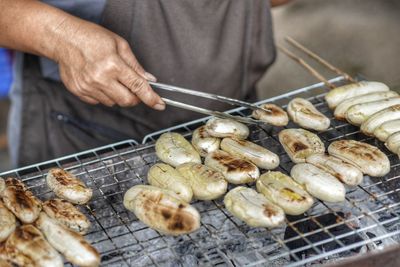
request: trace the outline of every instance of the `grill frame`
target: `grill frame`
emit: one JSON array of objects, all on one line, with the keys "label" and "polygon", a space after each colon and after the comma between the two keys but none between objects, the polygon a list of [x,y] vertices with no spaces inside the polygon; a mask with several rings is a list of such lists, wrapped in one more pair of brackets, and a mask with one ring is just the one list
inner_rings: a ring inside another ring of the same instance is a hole
[{"label": "grill frame", "polygon": [[[56,159],[1,173],[2,177],[13,176],[22,179],[41,200],[55,197],[45,184],[46,171],[52,167],[62,167],[78,176],[94,189],[94,197],[88,205],[82,207],[82,211],[88,216],[93,225],[86,237],[102,253],[102,264],[109,266],[150,265],[159,266],[186,265],[255,266],[267,264],[276,265],[298,266],[310,263],[330,262],[335,261],[352,248],[364,246],[380,248],[379,241],[386,247],[400,243],[400,184],[400,163],[397,157],[386,150],[382,143],[373,138],[362,135],[357,128],[346,123],[333,120],[330,128],[319,135],[325,144],[337,139],[348,138],[364,141],[376,145],[385,151],[391,161],[391,172],[383,178],[370,178],[365,175],[363,184],[348,193],[344,204],[330,204],[317,200],[310,212],[310,216],[286,224],[300,235],[287,239],[283,238],[282,227],[277,229],[252,229],[231,215],[225,210],[221,199],[207,202],[195,201],[194,205],[199,211],[202,217],[201,227],[198,232],[178,237],[168,237],[148,228],[136,219],[134,215],[123,208],[122,197],[125,191],[134,184],[145,183],[147,170],[157,160],[154,151],[154,142],[163,132],[176,131],[189,138],[194,129],[203,124],[210,117],[206,117],[147,135],[140,146],[135,140],[128,140]],[[332,119],[333,115],[322,98],[328,90],[321,82],[275,97],[257,103],[275,103],[284,108],[293,97],[307,97],[321,111]],[[253,130],[249,139],[259,144],[274,145],[268,148],[279,154],[281,161],[279,169],[287,174],[293,165],[279,144],[277,137],[279,130],[286,127],[273,128],[269,126],[252,126]],[[301,233],[294,225],[307,220],[316,224],[320,228],[308,233]],[[318,217],[326,213],[334,214],[339,220],[334,224],[325,227],[318,221]],[[354,235],[360,236],[362,241],[355,244],[347,245],[342,242],[345,238]],[[339,235],[332,234],[332,229],[344,224],[352,230]],[[228,112],[237,115],[248,116],[250,111],[244,108],[236,108]],[[316,242],[310,241],[312,235],[324,232],[329,238]],[[305,245],[296,249],[290,249],[287,243],[297,240],[305,241]],[[323,251],[320,245],[326,245],[332,242],[339,247],[330,251]],[[302,259],[295,253],[311,250],[315,255]],[[343,77],[338,77],[329,81],[338,84],[343,83]],[[340,210],[352,213],[349,218],[339,215]],[[382,220],[381,214],[392,213],[392,217]],[[375,237],[365,237],[367,232],[373,231]],[[358,229],[354,228],[357,223],[362,226]],[[393,194],[398,200],[390,200]],[[370,199],[377,203],[368,204]],[[295,127],[292,122],[288,127]],[[295,260],[290,262],[289,256]],[[223,227],[221,231],[217,226]]]}]

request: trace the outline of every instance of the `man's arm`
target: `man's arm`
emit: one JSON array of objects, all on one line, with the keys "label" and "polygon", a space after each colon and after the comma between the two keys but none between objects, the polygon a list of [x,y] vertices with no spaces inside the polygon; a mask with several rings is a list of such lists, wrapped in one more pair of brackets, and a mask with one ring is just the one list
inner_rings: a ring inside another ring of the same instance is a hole
[{"label": "man's arm", "polygon": [[98,25],[83,20],[35,0],[0,0],[0,45],[9,48],[47,57],[59,63],[61,79],[68,89],[82,100],[91,104],[101,103],[110,106],[117,104],[121,106],[132,106],[137,104],[141,101],[153,108],[161,110],[166,107],[161,99],[150,87],[147,80],[155,80],[154,76],[144,71],[133,54],[127,42],[122,38]]}]

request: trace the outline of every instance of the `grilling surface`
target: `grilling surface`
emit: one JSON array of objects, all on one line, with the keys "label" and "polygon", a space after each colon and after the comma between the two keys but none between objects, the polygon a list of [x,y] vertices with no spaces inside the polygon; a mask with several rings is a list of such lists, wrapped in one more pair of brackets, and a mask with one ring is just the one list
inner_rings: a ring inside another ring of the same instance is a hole
[{"label": "grilling surface", "polygon": [[[301,216],[288,216],[285,225],[276,229],[252,228],[235,218],[224,209],[222,198],[215,201],[195,201],[193,204],[201,214],[201,228],[192,234],[175,237],[165,236],[147,227],[122,206],[123,194],[132,186],[146,183],[147,170],[158,161],[154,149],[154,142],[162,132],[150,135],[145,138],[146,144],[137,146],[135,141],[127,141],[21,169],[9,171],[0,175],[4,177],[20,177],[42,201],[55,196],[47,187],[44,179],[50,167],[62,167],[76,175],[94,190],[93,198],[83,210],[93,224],[86,237],[101,253],[103,266],[140,266],[144,265],[163,266],[259,266],[263,265],[276,266],[286,265],[299,266],[308,263],[320,263],[333,262],[342,258],[400,243],[400,163],[398,157],[388,151],[380,141],[360,133],[358,128],[333,119],[333,115],[323,98],[327,90],[319,84],[297,90],[285,95],[264,101],[285,107],[290,100],[296,97],[303,97],[310,100],[316,108],[331,119],[331,127],[318,135],[327,147],[333,140],[344,139],[352,139],[366,142],[378,147],[387,154],[391,162],[391,172],[383,178],[373,178],[365,176],[362,185],[352,188],[347,187],[346,202],[333,204],[317,201],[306,214]],[[249,140],[265,147],[279,155],[282,164],[276,169],[288,174],[293,164],[279,143],[277,135],[283,128],[299,128],[291,121],[287,127],[251,126]],[[184,134],[189,140],[192,131],[206,122],[199,120],[169,129]],[[237,109],[233,115],[249,115],[251,111],[244,109]],[[340,82],[341,78],[335,78],[335,82]]]}]

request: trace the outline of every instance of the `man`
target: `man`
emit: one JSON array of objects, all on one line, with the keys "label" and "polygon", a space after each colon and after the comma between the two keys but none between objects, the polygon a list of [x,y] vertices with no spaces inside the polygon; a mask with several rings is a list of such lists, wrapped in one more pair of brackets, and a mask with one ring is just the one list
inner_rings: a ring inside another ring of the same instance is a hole
[{"label": "man", "polygon": [[[10,151],[14,165],[21,166],[129,138],[139,140],[150,132],[190,120],[200,116],[190,112],[165,106],[159,95],[149,86],[148,81],[155,81],[157,77],[160,82],[251,101],[255,99],[255,83],[275,59],[269,0],[108,0],[88,0],[66,1],[46,0],[42,2],[33,0],[0,0],[0,46],[30,53],[18,56],[16,66],[16,79],[11,96],[12,102],[9,130]],[[229,107],[222,104],[162,92],[162,95],[180,101],[193,103],[206,108],[223,110]]]}]

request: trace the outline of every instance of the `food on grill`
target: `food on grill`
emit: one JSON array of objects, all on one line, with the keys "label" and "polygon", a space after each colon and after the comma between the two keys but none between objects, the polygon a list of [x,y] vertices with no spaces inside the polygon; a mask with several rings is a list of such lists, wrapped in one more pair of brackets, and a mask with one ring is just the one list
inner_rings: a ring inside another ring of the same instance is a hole
[{"label": "food on grill", "polygon": [[331,202],[340,202],[344,201],[346,192],[345,188],[341,182],[332,175],[313,165],[308,163],[299,163],[291,168],[291,177],[297,182],[303,186],[310,194],[319,199],[324,201]]},{"label": "food on grill", "polygon": [[386,175],[390,170],[390,164],[389,160],[385,154],[376,147],[366,143],[358,141],[352,140],[339,140],[331,143],[328,148],[328,151],[330,155],[334,156],[354,165],[360,169],[363,173],[372,176],[376,176],[378,177]]},{"label": "food on grill", "polygon": [[349,98],[344,100],[335,108],[334,113],[335,118],[339,120],[345,120],[346,118],[346,113],[349,108],[357,104],[365,103],[389,98],[398,96],[398,93],[394,91],[387,91],[385,92],[378,92],[361,95]]},{"label": "food on grill", "polygon": [[264,104],[259,107],[271,111],[269,112],[261,110],[257,110],[253,111],[252,116],[254,118],[262,121],[275,126],[286,126],[288,123],[289,119],[287,113],[280,107],[274,104]]},{"label": "food on grill", "polygon": [[226,152],[221,150],[217,150],[207,155],[205,159],[205,165],[213,169],[222,173],[225,177],[228,182],[234,184],[242,184],[246,183],[253,182],[258,178],[260,174],[259,170],[256,165],[239,157],[233,156]]},{"label": "food on grill", "polygon": [[248,187],[238,186],[227,193],[224,199],[224,203],[227,210],[236,217],[243,221],[248,225],[254,227],[265,227],[272,228],[281,225],[285,219],[284,211],[278,206],[266,199],[263,195]]},{"label": "food on grill", "polygon": [[64,225],[70,229],[76,232],[81,234],[85,234],[88,230],[90,226],[90,222],[83,213],[78,210],[74,205],[69,202],[65,200],[59,199],[53,199],[43,202],[43,211],[51,218]]},{"label": "food on grill", "polygon": [[2,256],[0,251],[0,267],[13,267],[12,265],[8,260],[4,259],[1,258]]},{"label": "food on grill", "polygon": [[257,191],[261,193],[269,200],[280,207],[284,210],[286,214],[293,215],[299,215],[303,213],[309,209],[312,205],[314,201],[312,197],[297,183],[290,177],[280,172],[276,171],[277,172],[268,172],[260,176],[256,183]]},{"label": "food on grill", "polygon": [[239,122],[232,120],[228,119],[214,118],[210,118],[212,119],[208,120],[205,126],[206,131],[212,136],[217,137],[223,138],[226,137],[234,137],[238,139],[245,139],[248,137],[249,133],[249,128],[245,125]]},{"label": "food on grill", "polygon": [[389,136],[387,140],[386,141],[385,146],[392,152],[396,154],[397,154],[400,147],[400,132],[396,132]]},{"label": "food on grill", "polygon": [[41,212],[38,219],[35,223],[36,225],[42,232],[50,244],[58,251],[63,254],[65,258],[73,264],[78,265],[83,267],[87,267],[98,266],[100,263],[100,256],[96,249],[89,244],[81,235],[69,229],[65,226],[59,223],[55,220],[45,214],[47,213]]},{"label": "food on grill", "polygon": [[0,197],[2,193],[6,187],[6,185],[4,179],[0,177]]},{"label": "food on grill", "polygon": [[16,217],[24,223],[31,223],[36,220],[42,208],[41,201],[34,196],[28,189],[23,182],[15,178],[7,178],[5,182],[6,184],[6,189],[2,192],[2,196],[4,204]]},{"label": "food on grill", "polygon": [[326,94],[325,99],[327,101],[329,108],[333,109],[343,101],[350,98],[370,93],[377,92],[384,92],[390,90],[388,86],[380,82],[364,81],[360,81],[360,82],[348,84],[343,86],[338,87],[332,90]]},{"label": "food on grill", "polygon": [[294,163],[305,162],[306,157],[313,154],[323,154],[325,151],[325,147],[323,143],[317,135],[309,131],[302,129],[284,129],[279,134],[279,140],[283,147],[286,152]]},{"label": "food on grill", "polygon": [[138,219],[151,228],[169,235],[175,235],[186,234],[197,230],[200,226],[200,216],[197,210],[189,204],[180,199],[174,192],[156,187],[147,185],[136,185],[128,190],[125,194],[123,203],[126,208],[134,213]]},{"label": "food on grill", "polygon": [[396,132],[399,132],[400,130],[400,119],[395,119],[397,120],[390,120],[383,123],[378,127],[374,130],[373,135],[381,141],[385,142],[390,135]]},{"label": "food on grill", "polygon": [[321,131],[328,129],[330,125],[330,120],[325,115],[320,112],[314,107],[312,103],[305,99],[301,98],[295,98],[289,102],[287,110],[289,115],[292,120],[303,128],[316,130]]},{"label": "food on grill", "polygon": [[259,167],[265,169],[273,169],[279,166],[279,158],[276,154],[261,146],[246,140],[241,140],[229,138],[224,138],[221,143],[221,149],[230,154],[244,159],[249,161],[253,163]]},{"label": "food on grill", "polygon": [[180,174],[177,170],[170,166],[166,164],[161,163],[157,163],[151,167],[147,175],[147,179],[150,185],[170,190],[177,194],[181,199],[188,203],[192,200],[193,192],[190,184],[188,180]]},{"label": "food on grill", "polygon": [[[7,259],[15,264],[19,266],[55,267],[60,266],[64,266],[62,258],[58,252],[53,248],[38,229],[32,225],[24,225],[17,228],[6,241],[4,249],[7,254]],[[62,244],[65,246],[69,244]]]},{"label": "food on grill", "polygon": [[382,110],[374,114],[367,119],[361,126],[361,130],[364,134],[369,135],[373,135],[374,131],[381,125],[386,122],[392,120],[400,119],[400,105],[396,105]]},{"label": "food on grill", "polygon": [[155,146],[156,154],[160,160],[166,163],[175,167],[181,164],[189,162],[201,163],[201,159],[200,156],[192,145],[180,134],[171,132],[162,134],[156,142]]},{"label": "food on grill", "polygon": [[86,187],[86,185],[78,178],[72,174],[62,169],[58,168],[52,168],[48,173],[46,179],[48,187],[54,192],[57,197],[67,200],[75,204],[85,204],[91,199],[92,195],[92,189]]},{"label": "food on grill", "polygon": [[15,217],[12,212],[11,212],[6,208],[1,200],[0,201],[0,242],[2,242],[7,239],[8,236],[15,230],[16,226],[16,221]]},{"label": "food on grill", "polygon": [[359,126],[360,125],[372,115],[377,112],[384,109],[395,105],[400,104],[400,97],[392,97],[394,98],[390,98],[376,101],[358,104],[351,107],[347,110],[346,114],[346,118],[349,123]]},{"label": "food on grill", "polygon": [[194,163],[186,163],[177,167],[177,171],[184,177],[185,177],[190,184],[195,198],[201,200],[211,200],[216,199],[220,197],[226,193],[228,184],[223,174],[208,167],[202,164]]},{"label": "food on grill", "polygon": [[209,153],[219,149],[220,143],[221,142],[220,138],[214,137],[208,134],[208,133],[205,128],[205,126],[201,126],[194,131],[192,136],[192,140],[191,142],[193,146],[202,157],[204,157]]},{"label": "food on grill", "polygon": [[306,163],[310,163],[337,178],[343,183],[351,186],[355,186],[361,183],[363,179],[363,173],[355,166],[335,157],[323,154],[314,154],[306,158]]}]

